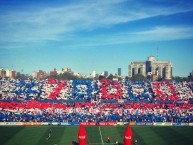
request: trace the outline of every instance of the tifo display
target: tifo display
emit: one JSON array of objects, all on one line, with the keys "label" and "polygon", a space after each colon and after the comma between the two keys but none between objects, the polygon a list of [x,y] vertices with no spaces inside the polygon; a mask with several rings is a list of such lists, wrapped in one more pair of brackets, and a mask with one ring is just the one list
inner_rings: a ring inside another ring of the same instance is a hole
[{"label": "tifo display", "polygon": [[[19,79],[15,80],[2,78],[0,81],[0,122],[23,122],[23,124],[30,124],[30,122],[44,125],[44,122],[54,123],[59,125],[66,124],[78,124],[82,122],[91,122],[97,125],[102,125],[106,122],[124,122],[137,125],[144,125],[155,124],[160,122],[169,125],[185,125],[193,123],[193,83],[172,81],[160,82],[134,82],[125,80],[121,81],[103,80],[92,80],[83,81],[73,80],[69,81],[48,79],[42,80],[29,79],[25,80]],[[167,124],[168,121],[171,124]]]}]

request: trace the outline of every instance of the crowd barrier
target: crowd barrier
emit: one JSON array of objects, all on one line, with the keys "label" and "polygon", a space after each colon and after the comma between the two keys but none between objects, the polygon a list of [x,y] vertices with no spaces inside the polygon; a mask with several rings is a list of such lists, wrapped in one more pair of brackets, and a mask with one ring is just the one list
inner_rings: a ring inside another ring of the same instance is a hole
[{"label": "crowd barrier", "polygon": [[91,126],[97,126],[95,125],[104,126],[117,126],[129,124],[132,126],[193,126],[193,123],[179,123],[181,122],[177,123],[165,122],[153,122],[155,123],[147,122],[137,122],[139,123],[131,122],[98,122],[100,123],[94,122],[0,122],[0,126],[47,126],[51,125],[56,126],[76,126],[82,124],[80,125]]}]

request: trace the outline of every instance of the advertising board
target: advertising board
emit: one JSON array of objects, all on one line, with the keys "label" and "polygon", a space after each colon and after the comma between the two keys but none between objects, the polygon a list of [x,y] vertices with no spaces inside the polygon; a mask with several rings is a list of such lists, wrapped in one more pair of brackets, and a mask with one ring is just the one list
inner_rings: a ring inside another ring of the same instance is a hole
[{"label": "advertising board", "polygon": [[5,126],[7,125],[10,126],[8,125],[12,126],[23,125],[23,122],[0,122],[0,125],[5,125]]},{"label": "advertising board", "polygon": [[189,126],[189,124],[187,123],[181,123],[181,126]]},{"label": "advertising board", "polygon": [[189,126],[193,126],[193,123],[189,123]]},{"label": "advertising board", "polygon": [[96,122],[80,122],[80,125],[91,126],[95,126],[96,124]]},{"label": "advertising board", "polygon": [[132,125],[136,125],[137,124],[133,121],[132,121],[128,124]]},{"label": "advertising board", "polygon": [[49,122],[42,122],[42,125],[49,125]]},{"label": "advertising board", "polygon": [[172,123],[170,122],[154,122],[153,125],[156,126],[172,126]]},{"label": "advertising board", "polygon": [[43,124],[40,122],[23,122],[23,125],[26,126],[38,126]]},{"label": "advertising board", "polygon": [[117,124],[117,122],[99,122],[99,125],[102,126],[116,126]]},{"label": "advertising board", "polygon": [[61,122],[60,125],[64,126],[69,125],[68,122]]},{"label": "advertising board", "polygon": [[135,124],[140,126],[141,125],[146,125],[145,122],[138,122]]},{"label": "advertising board", "polygon": [[146,122],[146,125],[149,126],[153,125],[153,123],[151,122]]}]

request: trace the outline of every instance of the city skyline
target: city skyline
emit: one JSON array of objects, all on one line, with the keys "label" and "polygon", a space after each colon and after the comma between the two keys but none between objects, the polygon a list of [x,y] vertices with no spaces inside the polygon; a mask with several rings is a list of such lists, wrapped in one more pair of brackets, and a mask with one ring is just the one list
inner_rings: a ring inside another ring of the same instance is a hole
[{"label": "city skyline", "polygon": [[10,69],[13,67],[17,72],[23,70],[24,73],[31,74],[37,70],[42,70],[49,71],[55,68],[59,70],[63,68],[72,68],[73,72],[78,72],[84,74],[90,74],[94,70],[99,73],[106,70],[111,73],[117,73],[117,68],[121,68],[121,72],[123,76],[128,76],[128,65],[134,61],[145,61],[148,56],[155,56],[157,60],[171,61],[173,65],[173,76],[188,76],[193,69],[193,3],[189,0],[185,1],[181,0],[173,0],[169,1],[165,0],[149,0],[145,1],[139,0],[102,0],[92,1],[88,0],[74,1],[76,0],[69,1],[65,0],[47,1],[40,0],[36,1],[6,0],[0,0],[0,67]]}]

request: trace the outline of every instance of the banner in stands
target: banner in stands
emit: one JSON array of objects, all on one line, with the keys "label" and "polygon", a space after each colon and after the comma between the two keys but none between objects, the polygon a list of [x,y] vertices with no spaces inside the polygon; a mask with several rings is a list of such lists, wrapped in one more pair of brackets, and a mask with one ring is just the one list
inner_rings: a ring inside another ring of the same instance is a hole
[{"label": "banner in stands", "polygon": [[99,122],[99,125],[102,126],[116,126],[117,124],[117,122]]},{"label": "banner in stands", "polygon": [[81,122],[80,125],[91,126],[95,126],[96,124],[96,122]]},{"label": "banner in stands", "polygon": [[12,126],[13,124],[13,126],[18,125],[23,125],[23,123],[21,122],[0,122],[0,125],[8,125]]}]

